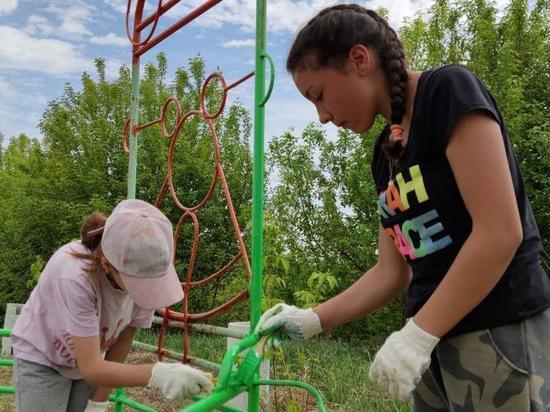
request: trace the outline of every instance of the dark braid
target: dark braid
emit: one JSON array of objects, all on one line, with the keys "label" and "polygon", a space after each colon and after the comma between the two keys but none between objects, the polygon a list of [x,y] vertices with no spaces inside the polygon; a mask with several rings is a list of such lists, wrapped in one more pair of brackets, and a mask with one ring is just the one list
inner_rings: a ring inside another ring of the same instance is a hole
[{"label": "dark braid", "polygon": [[[391,124],[400,125],[406,112],[407,92],[407,75],[404,49],[394,30],[390,27],[386,21],[375,12],[354,4],[341,4],[324,9],[308,22],[304,28],[299,32],[290,50],[287,60],[287,70],[292,73],[298,70],[306,68],[316,70],[325,67],[342,69],[346,61],[350,49],[357,44],[362,44],[375,52],[388,81],[391,104]],[[391,159],[397,159],[403,150],[401,142],[389,139],[382,145],[386,155]]]}]

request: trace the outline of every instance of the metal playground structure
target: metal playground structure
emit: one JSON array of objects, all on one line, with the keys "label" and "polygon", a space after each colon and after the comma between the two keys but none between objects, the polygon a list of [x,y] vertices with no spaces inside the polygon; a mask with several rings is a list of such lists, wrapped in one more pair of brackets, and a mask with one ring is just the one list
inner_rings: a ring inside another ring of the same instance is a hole
[{"label": "metal playground structure", "polygon": [[[167,308],[156,311],[162,317],[157,347],[134,341],[134,346],[157,353],[160,359],[166,356],[218,373],[216,389],[209,396],[197,396],[194,403],[182,411],[243,411],[225,403],[243,392],[248,392],[248,412],[260,412],[260,385],[294,386],[307,390],[316,401],[320,411],[325,411],[321,394],[314,388],[302,382],[286,380],[261,379],[259,371],[270,330],[261,335],[254,332],[261,314],[263,274],[264,150],[265,108],[274,86],[275,66],[266,49],[266,0],[256,0],[256,31],[255,70],[228,85],[222,73],[215,72],[208,76],[202,86],[198,108],[182,113],[179,101],[173,96],[165,101],[159,117],[141,124],[138,119],[140,92],[140,57],[155,46],[223,1],[219,0],[208,0],[159,34],[155,35],[160,18],[182,0],[158,0],[156,11],[144,18],[145,0],[137,0],[133,13],[133,29],[130,28],[132,0],[127,0],[126,31],[132,46],[132,93],[130,115],[123,128],[123,147],[129,156],[127,198],[136,197],[138,134],[140,130],[159,125],[162,134],[169,142],[166,176],[154,204],[160,207],[162,200],[169,198],[181,213],[175,229],[176,248],[185,221],[190,220],[193,230],[192,248],[185,276],[179,276],[185,293],[181,313]],[[234,209],[220,156],[220,146],[214,122],[223,111],[229,91],[254,76],[254,126],[252,233],[251,263],[248,256]],[[215,166],[208,193],[197,205],[185,206],[178,198],[172,179],[175,148],[181,129],[187,120],[199,117],[211,132]],[[218,185],[222,191],[239,251],[230,261],[217,271],[200,280],[193,281],[199,241],[199,220],[196,213],[209,201]],[[189,298],[192,289],[224,276],[239,262],[248,276],[248,287],[220,306],[203,313],[189,313]],[[189,356],[189,334],[191,330],[242,339],[228,349],[221,364]],[[250,299],[250,332],[244,336],[231,329],[198,323],[215,318],[246,298]],[[141,404],[125,396],[123,387],[110,396],[115,412],[123,412],[125,405],[137,411],[154,412],[153,408]],[[172,352],[163,346],[166,330],[171,324],[183,328],[183,353]],[[206,91],[216,80],[221,86],[221,100],[215,113],[208,112],[206,101]],[[168,130],[168,111],[171,107],[175,115],[172,130]],[[0,393],[14,393],[14,388],[0,385]],[[13,366],[11,359],[0,359],[0,366]],[[269,83],[266,88],[266,62],[270,67]],[[10,330],[0,329],[0,336],[9,336]]]}]

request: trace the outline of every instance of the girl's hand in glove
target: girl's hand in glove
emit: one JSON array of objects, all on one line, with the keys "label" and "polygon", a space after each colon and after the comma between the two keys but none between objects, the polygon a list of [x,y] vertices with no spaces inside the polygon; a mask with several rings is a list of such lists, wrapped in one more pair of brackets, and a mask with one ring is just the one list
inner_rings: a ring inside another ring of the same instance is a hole
[{"label": "girl's hand in glove", "polygon": [[102,402],[100,402],[89,400],[85,409],[84,412],[104,412],[106,411],[108,406],[109,406],[109,402],[108,401]]},{"label": "girl's hand in glove", "polygon": [[153,366],[152,375],[147,386],[160,389],[166,398],[180,401],[198,394],[203,390],[210,392],[214,389],[214,385],[206,374],[190,366],[179,363],[168,363],[158,362]]},{"label": "girl's hand in glove", "polygon": [[321,322],[319,316],[311,309],[301,309],[294,306],[290,306],[283,303],[279,303],[264,313],[261,317],[256,328],[257,333],[264,331],[272,327],[279,327],[279,334],[294,340],[305,340],[322,332]]},{"label": "girl's hand in glove", "polygon": [[381,391],[385,391],[404,400],[409,399],[410,395],[420,380],[423,374],[430,366],[431,354],[440,339],[426,332],[415,324],[412,318],[400,331],[392,333],[378,352],[369,370],[369,377]]}]

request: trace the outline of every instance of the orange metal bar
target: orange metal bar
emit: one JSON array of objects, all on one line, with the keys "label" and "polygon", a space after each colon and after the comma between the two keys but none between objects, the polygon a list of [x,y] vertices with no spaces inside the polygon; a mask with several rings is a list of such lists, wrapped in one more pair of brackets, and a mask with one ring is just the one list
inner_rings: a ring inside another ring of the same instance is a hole
[{"label": "orange metal bar", "polygon": [[[151,39],[143,45],[134,50],[133,53],[136,58],[140,56],[181,28],[195,19],[219,3],[224,0],[209,0],[194,10],[164,31],[157,36]],[[153,19],[159,20],[157,16],[159,12],[159,10],[153,15]]]}]

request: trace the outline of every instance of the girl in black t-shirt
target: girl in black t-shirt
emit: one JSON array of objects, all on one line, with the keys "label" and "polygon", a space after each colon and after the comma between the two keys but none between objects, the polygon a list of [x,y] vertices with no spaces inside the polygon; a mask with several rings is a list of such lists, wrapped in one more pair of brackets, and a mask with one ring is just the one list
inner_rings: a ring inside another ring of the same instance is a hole
[{"label": "girl in black t-shirt", "polygon": [[358,133],[370,130],[377,115],[382,115],[389,123],[376,142],[371,170],[379,193],[378,208],[380,216],[379,261],[347,290],[312,309],[301,309],[280,303],[260,318],[259,331],[275,325],[291,339],[304,339],[372,313],[407,289],[407,324],[390,336],[375,356],[368,375],[379,388],[406,400],[413,393],[415,411],[495,410],[544,411],[550,403],[550,283],[539,259],[541,241],[501,114],[492,96],[472,72],[461,66],[447,66],[420,73],[407,70],[403,48],[394,30],[377,13],[352,4],[329,7],[320,12],[300,31],[289,52],[287,68],[300,92],[316,106],[321,123],[330,122]]}]

